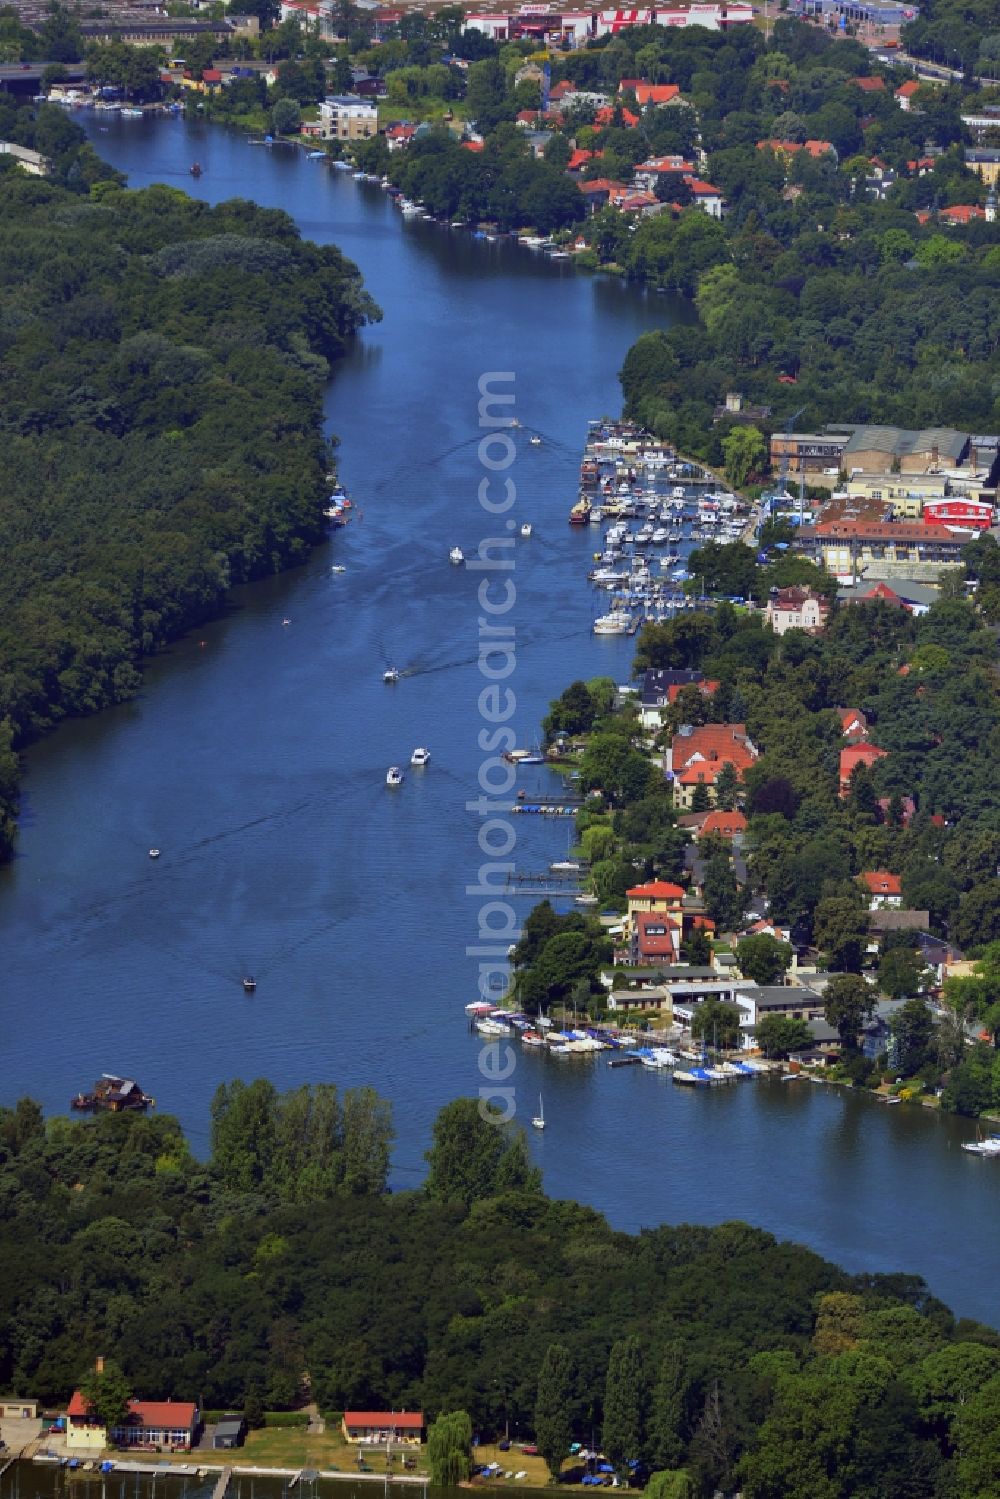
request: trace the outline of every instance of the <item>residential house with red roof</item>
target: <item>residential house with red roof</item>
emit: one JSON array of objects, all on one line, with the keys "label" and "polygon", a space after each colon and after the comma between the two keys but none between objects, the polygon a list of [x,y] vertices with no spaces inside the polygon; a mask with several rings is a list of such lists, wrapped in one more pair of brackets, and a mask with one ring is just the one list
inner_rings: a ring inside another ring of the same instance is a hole
[{"label": "residential house with red roof", "polygon": [[674,737],[666,757],[665,769],[673,784],[673,800],[676,808],[690,810],[696,787],[705,786],[711,803],[715,801],[715,782],[724,764],[732,765],[739,781],[758,756],[758,751],[747,736],[744,724],[709,724],[695,727],[685,726]]},{"label": "residential house with red roof", "polygon": [[369,1444],[398,1445],[402,1443],[420,1445],[424,1426],[423,1412],[405,1411],[345,1411],[342,1420],[342,1430],[345,1440],[352,1444]]},{"label": "residential house with red roof", "polygon": [[851,779],[856,769],[862,765],[870,768],[880,759],[886,756],[888,752],[881,748],[868,743],[858,743],[846,747],[841,751],[839,761],[839,780],[841,797],[849,794]]},{"label": "residential house with red roof", "polygon": [[653,964],[674,964],[679,961],[682,938],[682,918],[680,914],[670,915],[656,911],[637,912],[631,926],[631,942],[630,961],[637,966],[649,966]]},{"label": "residential house with red roof", "polygon": [[908,113],[912,108],[914,96],[921,86],[919,81],[912,79],[907,81],[894,91],[894,97],[900,108]]},{"label": "residential house with red roof", "polygon": [[886,870],[863,871],[858,879],[869,895],[869,910],[900,908],[902,903],[901,877]]},{"label": "residential house with red roof", "polygon": [[665,180],[681,180],[695,172],[694,163],[688,161],[681,155],[667,155],[648,159],[635,166],[633,180],[637,189],[655,192],[658,182]]},{"label": "residential house with red roof", "polygon": [[606,105],[598,109],[595,114],[595,125],[599,127],[611,126],[616,124],[616,114],[620,116],[620,124],[626,128],[636,128],[640,121],[640,117],[620,105],[616,106]]},{"label": "residential house with red roof", "polygon": [[883,92],[885,88],[885,80],[879,74],[853,78],[851,82],[865,93],[873,94]]},{"label": "residential house with red roof", "polygon": [[714,809],[707,814],[694,834],[696,841],[712,836],[720,837],[728,841],[741,841],[746,831],[747,823],[744,814],[737,809],[726,811]]},{"label": "residential house with red roof", "polygon": [[96,1415],[90,1402],[77,1389],[70,1400],[66,1414],[66,1446],[72,1448],[99,1451],[109,1445],[173,1451],[190,1449],[195,1440],[200,1423],[197,1405],[191,1402],[130,1400],[123,1425],[108,1430]]},{"label": "residential house with red roof", "polygon": [[724,208],[724,202],[721,190],[709,183],[690,175],[684,175],[683,180],[691,193],[694,201],[701,209],[712,217],[718,219],[722,219]]},{"label": "residential house with red roof", "polygon": [[985,220],[987,216],[986,210],[978,205],[963,204],[941,209],[938,214],[938,221],[943,224],[952,226],[957,225],[965,225],[978,220]]},{"label": "residential house with red roof", "polygon": [[847,707],[836,709],[842,723],[842,735],[850,743],[857,743],[867,738],[868,732],[868,722],[865,714],[859,709]]}]

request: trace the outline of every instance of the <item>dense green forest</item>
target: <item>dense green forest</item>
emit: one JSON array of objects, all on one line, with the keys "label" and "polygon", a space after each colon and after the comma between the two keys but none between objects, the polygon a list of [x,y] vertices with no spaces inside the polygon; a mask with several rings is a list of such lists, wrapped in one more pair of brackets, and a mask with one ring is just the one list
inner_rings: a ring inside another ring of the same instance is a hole
[{"label": "dense green forest", "polygon": [[[321,509],[330,454],[323,436],[321,397],[330,366],[362,323],[380,314],[361,286],[359,271],[335,249],[303,242],[289,217],[238,199],[212,208],[164,186],[129,193],[113,178],[80,191],[10,172],[0,175],[0,434],[5,455],[0,509],[0,856],[11,853],[16,805],[17,748],[64,719],[126,699],[139,689],[143,659],[218,609],[232,585],[295,564],[324,532]],[[34,129],[37,147],[47,149],[47,130],[64,142],[56,163],[80,161],[79,129],[56,109],[41,109]]]},{"label": "dense green forest", "polygon": [[930,59],[956,69],[994,79],[1000,75],[1000,8],[994,0],[939,0],[921,0],[919,16],[903,28],[902,43],[913,55]]},{"label": "dense green forest", "polygon": [[114,1346],[131,1388],[147,1398],[200,1398],[206,1406],[239,1407],[251,1391],[279,1407],[297,1402],[305,1370],[322,1409],[422,1407],[429,1417],[465,1409],[483,1437],[516,1425],[558,1470],[573,1441],[603,1440],[617,1463],[640,1457],[656,1470],[686,1470],[698,1494],[740,1486],[750,1499],[922,1496],[986,1499],[1000,1492],[1000,1336],[979,1324],[956,1321],[916,1277],[846,1275],[812,1253],[739,1223],[618,1233],[591,1209],[545,1198],[520,1135],[483,1119],[474,1100],[457,1100],[438,1115],[425,1186],[394,1196],[384,1191],[389,1110],[370,1090],[298,1089],[282,1096],[262,1082],[221,1089],[213,1109],[213,1153],[205,1165],[192,1158],[175,1119],[107,1116],[89,1122],[45,1121],[30,1100],[0,1111],[0,1382],[55,1402],[66,1398],[96,1354]]}]

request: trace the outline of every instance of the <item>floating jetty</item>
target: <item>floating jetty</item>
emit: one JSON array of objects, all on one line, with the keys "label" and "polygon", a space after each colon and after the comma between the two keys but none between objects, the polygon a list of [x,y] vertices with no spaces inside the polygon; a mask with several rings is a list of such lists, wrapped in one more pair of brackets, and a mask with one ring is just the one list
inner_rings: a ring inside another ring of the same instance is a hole
[{"label": "floating jetty", "polygon": [[753,525],[753,508],[735,494],[717,489],[718,482],[708,470],[683,460],[674,449],[634,423],[604,420],[590,421],[579,477],[579,495],[568,516],[572,526],[587,526],[596,546],[586,578],[595,587],[611,594],[610,605],[593,620],[595,635],[632,636],[645,624],[666,622],[682,611],[713,609],[720,600],[705,597],[687,571],[686,558],[695,544],[708,540],[725,543],[746,539]]}]

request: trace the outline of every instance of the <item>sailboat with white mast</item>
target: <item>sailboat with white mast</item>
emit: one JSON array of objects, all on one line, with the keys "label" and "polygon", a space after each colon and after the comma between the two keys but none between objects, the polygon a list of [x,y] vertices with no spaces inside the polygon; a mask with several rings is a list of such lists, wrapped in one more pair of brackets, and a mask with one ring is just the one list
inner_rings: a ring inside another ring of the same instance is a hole
[{"label": "sailboat with white mast", "polygon": [[542,1095],[540,1093],[539,1098],[539,1111],[537,1115],[533,1117],[531,1121],[532,1127],[539,1130],[543,1130],[545,1126],[543,1103]]}]

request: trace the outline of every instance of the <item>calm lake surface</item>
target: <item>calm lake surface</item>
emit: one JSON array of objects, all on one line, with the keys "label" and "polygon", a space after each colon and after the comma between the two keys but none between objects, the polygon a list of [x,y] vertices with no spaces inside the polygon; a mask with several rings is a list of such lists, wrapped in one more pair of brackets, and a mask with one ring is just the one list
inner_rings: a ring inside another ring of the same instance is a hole
[{"label": "calm lake surface", "polygon": [[[689,315],[686,306],[429,223],[404,223],[382,192],[289,149],[252,148],[240,133],[176,120],[99,122],[78,116],[134,187],[163,181],[214,202],[238,195],[288,211],[310,238],[338,243],[359,265],[386,317],[338,368],[327,399],[330,428],[342,437],[341,474],[363,515],[298,571],[240,592],[229,615],[153,663],[139,700],[61,731],[30,752],[19,860],[0,875],[2,1101],[28,1092],[56,1111],[104,1070],[135,1076],[206,1150],[209,1099],[220,1079],[268,1075],[280,1088],[320,1080],[373,1085],[395,1106],[395,1186],[417,1185],[435,1113],[448,1099],[479,1089],[478,1046],[461,1009],[475,995],[478,900],[465,894],[480,867],[479,818],[464,805],[478,794],[478,576],[447,564],[451,545],[472,551],[491,530],[478,503],[478,379],[488,371],[515,371],[516,415],[544,444],[518,436],[516,519],[535,526],[515,547],[516,731],[530,745],[548,701],[576,676],[627,678],[633,643],[589,633],[599,603],[583,580],[594,538],[566,526],[587,418],[621,409],[617,369],[638,333]],[[999,1323],[1000,1167],[960,1152],[973,1127],[910,1108],[889,1109],[826,1086],[755,1084],[691,1093],[650,1072],[522,1055],[513,1080],[525,1124],[544,1092],[547,1131],[530,1139],[550,1194],[589,1201],[620,1227],[741,1218],[806,1244],[852,1269],[916,1271],[957,1311]],[[569,821],[516,817],[516,868],[536,872],[567,852]],[[390,793],[384,771],[423,743],[433,760]],[[255,997],[244,997],[239,979],[249,970],[259,979]],[[547,771],[523,772],[528,790],[544,787]],[[405,672],[395,688],[381,682],[390,662]]]}]

